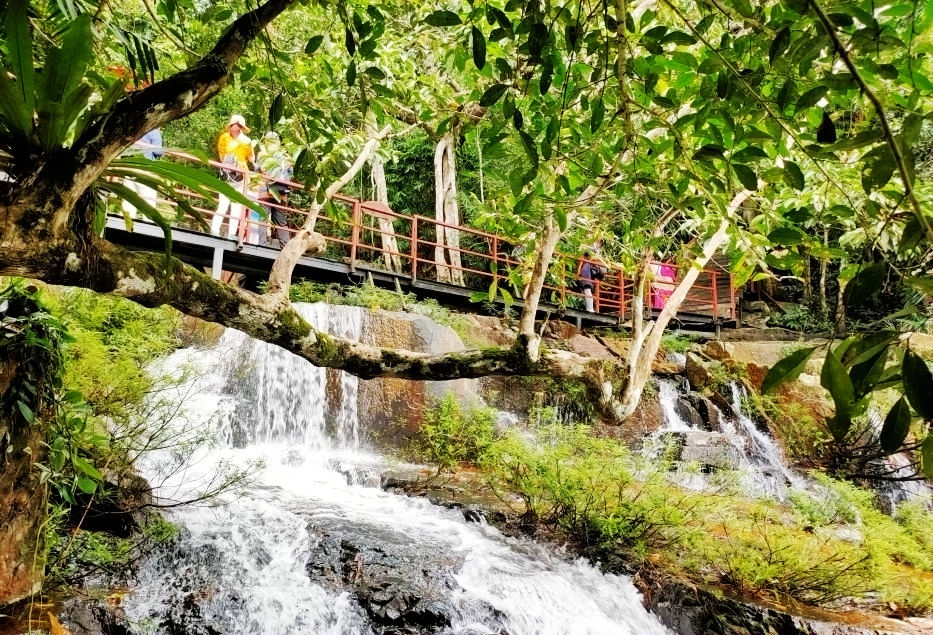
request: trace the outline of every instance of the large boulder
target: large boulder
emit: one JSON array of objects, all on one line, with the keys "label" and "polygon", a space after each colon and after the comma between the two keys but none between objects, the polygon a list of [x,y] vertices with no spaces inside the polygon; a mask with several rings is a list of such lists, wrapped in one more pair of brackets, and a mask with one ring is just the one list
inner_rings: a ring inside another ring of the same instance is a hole
[{"label": "large boulder", "polygon": [[673,459],[683,463],[697,463],[703,467],[723,469],[736,469],[740,467],[743,456],[742,449],[739,445],[740,441],[736,436],[701,430],[688,430],[664,433],[672,443]]}]

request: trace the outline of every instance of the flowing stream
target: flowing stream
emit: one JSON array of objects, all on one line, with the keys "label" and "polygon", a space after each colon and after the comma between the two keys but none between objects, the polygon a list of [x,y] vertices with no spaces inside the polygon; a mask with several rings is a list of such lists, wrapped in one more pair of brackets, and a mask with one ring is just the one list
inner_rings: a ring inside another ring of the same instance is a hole
[{"label": "flowing stream", "polygon": [[[166,360],[164,370],[189,376],[177,391],[184,404],[175,424],[216,431],[217,444],[170,448],[144,460],[142,469],[163,501],[186,500],[244,471],[251,473],[247,486],[222,494],[217,501],[169,509],[168,518],[181,527],[180,535],[143,561],[123,606],[135,633],[410,633],[507,634],[616,633],[637,635],[670,633],[642,604],[640,595],[629,578],[604,573],[582,560],[575,561],[532,541],[508,538],[487,524],[467,522],[461,512],[433,505],[426,500],[386,493],[377,486],[384,459],[365,450],[366,422],[358,420],[356,377],[317,368],[297,357],[228,329],[214,348],[180,350]],[[361,308],[299,305],[302,314],[320,329],[359,339],[366,319]]]}]

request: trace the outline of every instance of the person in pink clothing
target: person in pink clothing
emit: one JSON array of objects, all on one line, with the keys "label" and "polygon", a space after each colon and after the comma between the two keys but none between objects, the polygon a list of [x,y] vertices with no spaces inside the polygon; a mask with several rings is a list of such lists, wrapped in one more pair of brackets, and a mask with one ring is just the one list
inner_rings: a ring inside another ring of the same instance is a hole
[{"label": "person in pink clothing", "polygon": [[651,305],[652,309],[662,309],[666,306],[666,302],[672,294],[675,288],[676,270],[673,266],[662,263],[654,263],[651,265],[653,276],[653,280],[651,288]]}]

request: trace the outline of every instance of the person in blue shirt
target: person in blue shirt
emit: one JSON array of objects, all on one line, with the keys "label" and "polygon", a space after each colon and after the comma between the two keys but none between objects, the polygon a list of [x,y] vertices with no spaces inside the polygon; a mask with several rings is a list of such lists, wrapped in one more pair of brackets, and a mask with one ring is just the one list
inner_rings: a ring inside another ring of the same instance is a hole
[{"label": "person in blue shirt", "polygon": [[[161,131],[157,128],[148,132],[135,142],[132,148],[148,159],[155,160],[163,156],[163,144]],[[128,179],[125,179],[124,185],[135,192],[152,207],[156,209],[158,202],[157,191],[151,187],[142,183]],[[122,209],[129,218],[135,219],[137,212],[136,207],[125,199],[122,203]]]}]

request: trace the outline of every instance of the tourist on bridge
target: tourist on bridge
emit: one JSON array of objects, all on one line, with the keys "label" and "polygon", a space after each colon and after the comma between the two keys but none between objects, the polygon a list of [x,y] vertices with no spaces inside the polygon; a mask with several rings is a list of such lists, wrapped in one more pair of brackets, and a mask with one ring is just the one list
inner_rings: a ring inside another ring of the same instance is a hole
[{"label": "tourist on bridge", "polygon": [[599,252],[601,244],[598,241],[593,247],[585,251],[582,258],[579,262],[577,270],[577,274],[583,294],[585,309],[588,312],[595,312],[593,290],[605,276],[607,272],[607,267],[606,263]]},{"label": "tourist on bridge", "polygon": [[[150,160],[159,159],[163,154],[163,143],[161,130],[157,128],[148,132],[134,143],[132,149],[141,151],[142,156]],[[153,208],[156,208],[158,200],[157,191],[148,185],[129,179],[124,179],[123,184],[129,189],[134,191],[147,203]],[[138,210],[130,201],[123,200],[122,209],[130,219],[135,219]]]},{"label": "tourist on bridge", "polygon": [[[259,199],[268,213],[271,222],[274,239],[281,248],[288,242],[291,236],[288,225],[287,213],[283,206],[287,205],[290,188],[285,182],[291,181],[293,173],[293,161],[284,149],[277,133],[270,131],[264,135],[257,156],[257,166],[264,177],[259,189]],[[260,239],[262,243],[266,232],[262,231]]]},{"label": "tourist on bridge", "polygon": [[[252,140],[246,135],[249,131],[244,118],[238,114],[233,114],[224,131],[219,135],[217,143],[217,154],[220,161],[237,169],[222,169],[223,177],[235,187],[241,187],[253,160]],[[212,234],[219,235],[224,218],[229,214],[228,238],[237,238],[241,222],[244,218],[245,206],[231,201],[225,194],[218,193],[218,206],[214,214],[211,225]]]}]

